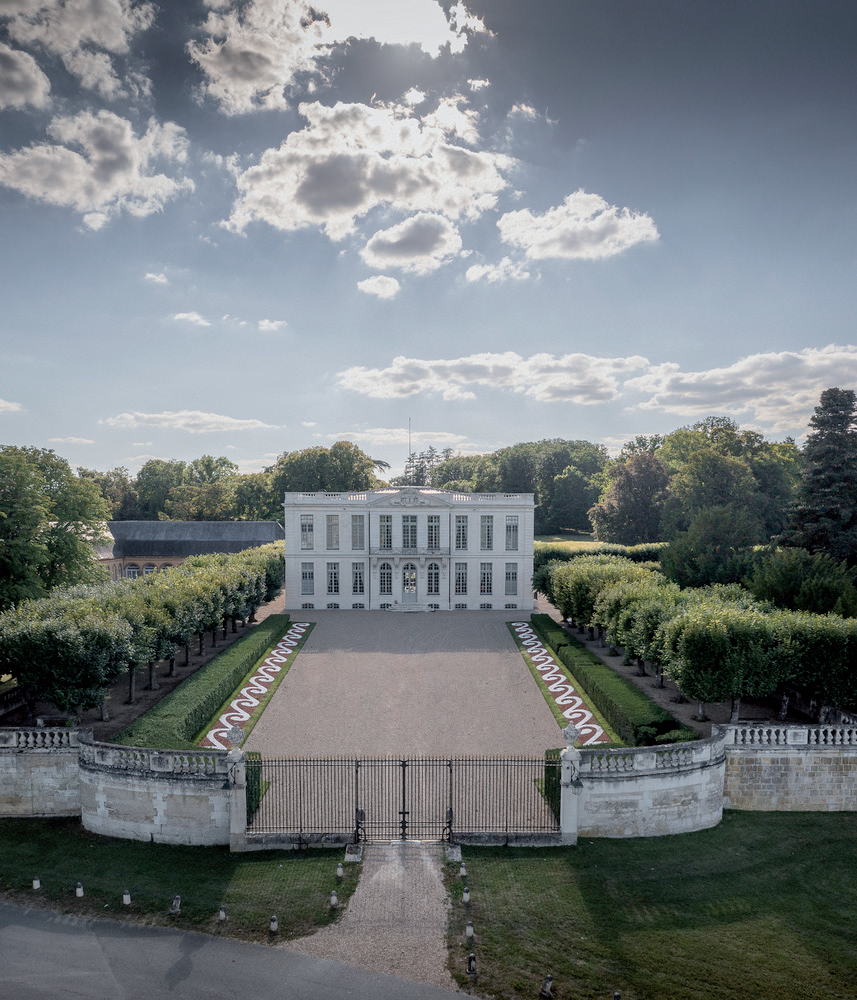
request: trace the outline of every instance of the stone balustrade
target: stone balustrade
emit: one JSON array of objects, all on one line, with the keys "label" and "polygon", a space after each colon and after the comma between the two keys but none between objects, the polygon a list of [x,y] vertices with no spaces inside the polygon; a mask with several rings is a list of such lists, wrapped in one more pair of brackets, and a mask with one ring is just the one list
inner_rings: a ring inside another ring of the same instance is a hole
[{"label": "stone balustrade", "polygon": [[727,745],[732,746],[758,747],[795,746],[857,746],[857,726],[812,725],[808,726],[744,722],[725,726]]},{"label": "stone balustrade", "polygon": [[68,728],[39,728],[0,729],[0,750],[12,749],[19,750],[47,750],[78,747],[78,730]]},{"label": "stone balustrade", "polygon": [[96,742],[84,737],[80,745],[80,760],[82,764],[107,770],[145,774],[208,778],[214,776],[224,777],[228,772],[227,752],[214,750],[194,752],[129,747]]},{"label": "stone balustrade", "polygon": [[26,817],[79,815],[79,732],[65,727],[58,728],[36,727],[0,729],[0,815]]},{"label": "stone balustrade", "polygon": [[581,749],[580,769],[581,777],[590,776],[628,774],[655,774],[660,772],[692,769],[722,761],[725,752],[723,735],[718,733],[707,739],[685,743],[601,750],[596,747]]}]

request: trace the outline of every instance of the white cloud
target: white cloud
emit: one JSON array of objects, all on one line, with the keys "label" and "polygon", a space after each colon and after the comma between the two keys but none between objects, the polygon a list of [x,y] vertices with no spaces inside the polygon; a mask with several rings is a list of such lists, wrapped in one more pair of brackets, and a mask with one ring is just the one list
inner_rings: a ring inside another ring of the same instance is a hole
[{"label": "white cloud", "polygon": [[259,321],[258,326],[259,330],[265,332],[275,332],[287,326],[287,322],[283,320],[275,320],[263,319]]},{"label": "white cloud", "polygon": [[[11,16],[7,28],[10,37],[20,44],[42,48],[61,59],[66,69],[78,78],[83,86],[96,91],[106,98],[113,98],[127,93],[127,88],[119,79],[112,57],[128,54],[132,37],[151,26],[154,20],[156,9],[153,3],[139,3],[132,0],[51,0],[14,1],[3,5]],[[147,82],[128,77],[125,82],[135,90],[147,89]]]},{"label": "white cloud", "polygon": [[145,274],[145,280],[159,284],[168,284],[169,282],[167,276],[163,273],[157,273],[149,272]]},{"label": "white cloud", "polygon": [[29,54],[19,50],[15,50],[0,42],[0,107],[23,107],[28,104],[38,107],[44,107],[49,101],[50,83],[47,77],[38,66],[34,58]]},{"label": "white cloud", "polygon": [[472,91],[476,92],[490,86],[490,81],[486,79],[469,79],[467,82]]},{"label": "white cloud", "polygon": [[302,421],[300,425],[305,427],[310,428],[317,426],[317,422],[313,421]]},{"label": "white cloud", "polygon": [[531,277],[530,272],[526,270],[525,266],[519,262],[513,261],[508,257],[504,257],[499,263],[494,265],[476,264],[469,267],[465,273],[466,281],[473,282],[484,280],[490,283],[504,282],[510,280],[525,280]]},{"label": "white cloud", "polygon": [[441,5],[427,0],[405,3],[388,0],[328,0],[317,7],[301,0],[253,0],[243,3],[233,0],[207,0],[208,16],[200,28],[201,38],[188,44],[188,52],[205,76],[202,92],[219,103],[224,111],[233,115],[259,109],[283,109],[288,106],[287,93],[300,77],[325,78],[324,61],[334,47],[353,39],[374,39],[383,44],[419,45],[431,55],[448,46],[452,52],[462,52],[471,34],[485,32],[484,24],[459,3],[445,16]]},{"label": "white cloud", "polygon": [[805,428],[822,391],[831,386],[851,386],[857,383],[857,345],[828,345],[796,352],[787,351],[750,355],[730,365],[702,371],[684,372],[677,364],[669,362],[650,367],[648,371],[626,383],[626,388],[648,395],[648,399],[639,405],[643,409],[658,410],[690,418],[721,413],[750,416],[773,432],[798,431]]},{"label": "white cloud", "polygon": [[100,229],[112,216],[124,211],[136,216],[146,216],[159,211],[168,200],[194,187],[190,179],[174,179],[152,170],[156,161],[165,160],[180,164],[185,162],[187,142],[183,129],[172,123],[161,125],[150,119],[145,135],[135,136],[130,122],[110,112],[102,111],[95,115],[86,110],[72,117],[54,118],[47,132],[58,144],[40,143],[0,156],[0,183],[26,195],[52,204],[68,206],[84,214],[84,222],[90,229]]},{"label": "white cloud", "polygon": [[7,412],[16,412],[22,410],[21,404],[14,402],[0,399],[0,413]]},{"label": "white cloud", "polygon": [[478,114],[473,110],[462,106],[467,99],[459,96],[445,98],[440,101],[436,110],[426,115],[423,119],[424,125],[438,129],[448,136],[455,136],[471,144],[476,142],[479,138],[477,126],[479,118]]},{"label": "white cloud", "polygon": [[526,209],[507,213],[497,222],[503,241],[524,249],[528,258],[601,259],[613,256],[641,242],[657,240],[659,235],[653,220],[647,215],[611,206],[598,195],[585,192],[581,189],[565,198],[563,205],[550,209],[540,216]]},{"label": "white cloud", "polygon": [[[395,428],[373,428],[356,431],[351,430],[325,435],[332,440],[346,439],[356,443],[379,445],[409,445],[409,432],[407,427]],[[414,430],[410,434],[410,441],[413,447],[434,445],[438,450],[449,447],[466,449],[469,444],[468,439],[463,435],[447,432]]]},{"label": "white cloud", "polygon": [[374,295],[381,299],[391,299],[399,292],[401,287],[399,282],[394,278],[384,275],[375,275],[357,283],[357,287],[364,293]]},{"label": "white cloud", "polygon": [[60,443],[84,445],[95,444],[94,440],[77,437],[67,436],[69,437],[53,437],[48,439],[50,443]]},{"label": "white cloud", "polygon": [[256,419],[238,419],[222,415],[198,411],[185,410],[172,412],[168,411],[153,414],[138,412],[124,413],[99,421],[100,424],[126,429],[142,427],[164,428],[170,430],[179,430],[194,434],[277,428]]},{"label": "white cloud", "polygon": [[543,402],[564,402],[588,405],[616,400],[620,393],[620,377],[646,367],[648,363],[643,357],[603,358],[580,354],[570,354],[558,357],[540,353],[525,359],[512,351],[501,354],[483,353],[455,359],[422,360],[396,357],[386,369],[357,366],[338,373],[337,382],[341,387],[372,398],[399,399],[425,393],[440,394],[446,400],[471,399],[476,397],[470,386],[488,387],[510,390]]},{"label": "white cloud", "polygon": [[189,312],[183,312],[174,314],[172,318],[177,321],[189,322],[191,324],[203,327],[210,327],[211,323],[194,310]]},{"label": "white cloud", "polygon": [[238,114],[257,109],[283,109],[288,107],[285,92],[299,74],[315,72],[316,59],[326,54],[330,47],[323,41],[324,15],[316,15],[308,4],[283,0],[253,0],[245,4],[223,0],[208,0],[210,11],[201,29],[204,39],[190,42],[187,47],[191,59],[198,64],[205,78],[201,92],[216,101],[226,114]]},{"label": "white cloud", "polygon": [[406,92],[403,97],[403,102],[409,106],[415,106],[425,101],[427,96],[426,93],[415,87],[413,87]]},{"label": "white cloud", "polygon": [[265,150],[258,164],[247,169],[237,180],[239,195],[227,227],[240,232],[252,221],[263,221],[283,231],[312,226],[321,227],[331,239],[339,240],[354,231],[357,220],[380,205],[404,212],[434,212],[451,219],[476,218],[496,205],[498,193],[508,186],[502,173],[514,166],[515,160],[501,154],[471,150],[449,142],[441,126],[428,126],[404,107],[381,108],[339,103],[330,108],[316,102],[299,106],[308,123],[304,129],[292,132],[278,149]]},{"label": "white cloud", "polygon": [[422,274],[435,270],[461,251],[462,241],[455,226],[442,216],[420,213],[386,230],[376,233],[368,242],[361,252],[361,257],[371,267],[382,268],[391,266]]}]

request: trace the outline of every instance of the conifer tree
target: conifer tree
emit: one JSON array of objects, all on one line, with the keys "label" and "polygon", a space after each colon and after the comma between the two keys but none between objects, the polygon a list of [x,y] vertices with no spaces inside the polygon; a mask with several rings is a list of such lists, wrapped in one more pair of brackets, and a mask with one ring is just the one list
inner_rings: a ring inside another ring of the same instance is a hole
[{"label": "conifer tree", "polygon": [[825,552],[838,561],[845,559],[851,564],[857,562],[857,395],[851,389],[829,388],[824,391],[810,421],[811,428],[804,450],[804,467],[797,506],[791,523],[781,540],[784,544],[801,547],[813,552]]}]

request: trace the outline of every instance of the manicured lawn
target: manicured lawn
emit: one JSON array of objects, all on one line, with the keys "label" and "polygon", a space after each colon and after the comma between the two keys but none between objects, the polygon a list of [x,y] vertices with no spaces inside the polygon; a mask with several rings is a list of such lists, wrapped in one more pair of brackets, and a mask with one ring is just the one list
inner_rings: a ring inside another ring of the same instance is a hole
[{"label": "manicured lawn", "polygon": [[583,840],[575,848],[515,849],[462,848],[472,900],[470,910],[476,935],[471,949],[464,945],[465,910],[460,901],[462,882],[454,865],[446,866],[454,901],[450,929],[451,968],[457,980],[466,986],[465,954],[472,949],[477,957],[478,992],[503,1000],[535,996],[547,972],[554,976],[554,996],[561,1000],[608,1000],[617,989],[624,1000],[825,1000],[857,997],[857,813],[726,813],[719,827],[689,835],[627,840]]},{"label": "manicured lawn", "polygon": [[[181,847],[99,837],[83,830],[78,820],[5,820],[0,820],[0,890],[7,899],[24,904],[46,903],[61,912],[89,917],[100,916],[216,933],[258,942],[276,940],[269,930],[271,915],[278,915],[278,940],[307,934],[335,919],[338,912],[329,910],[330,892],[336,888],[341,903],[348,899],[358,883],[360,865],[344,865],[345,876],[341,884],[336,877],[336,864],[342,860],[342,851],[314,850],[301,852],[275,851],[230,854],[227,848]],[[181,911],[177,917],[168,914],[174,895],[181,895]],[[222,903],[227,907],[228,921],[218,925],[217,914]],[[122,904],[123,889],[131,891],[131,906]],[[33,876],[39,876],[42,888],[37,892],[32,889]],[[84,898],[74,895],[77,881],[84,886]]]},{"label": "manicured lawn", "polygon": [[601,544],[595,541],[591,534],[576,533],[568,532],[570,533],[548,534],[537,535],[533,537],[535,542],[548,543],[553,545],[560,544],[568,545],[571,548],[586,548]]}]

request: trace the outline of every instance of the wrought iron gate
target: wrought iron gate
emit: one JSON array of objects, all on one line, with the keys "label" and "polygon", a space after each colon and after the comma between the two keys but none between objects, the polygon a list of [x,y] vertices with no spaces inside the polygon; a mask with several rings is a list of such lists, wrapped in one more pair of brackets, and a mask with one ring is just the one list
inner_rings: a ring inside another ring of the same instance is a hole
[{"label": "wrought iron gate", "polygon": [[559,832],[559,760],[552,757],[479,757],[329,758],[250,758],[247,762],[248,833],[279,833],[310,836],[338,835],[354,842],[402,839],[433,840],[457,840],[494,835],[509,837]]}]

